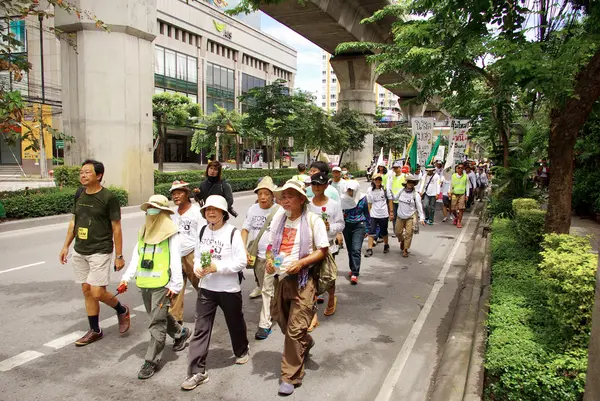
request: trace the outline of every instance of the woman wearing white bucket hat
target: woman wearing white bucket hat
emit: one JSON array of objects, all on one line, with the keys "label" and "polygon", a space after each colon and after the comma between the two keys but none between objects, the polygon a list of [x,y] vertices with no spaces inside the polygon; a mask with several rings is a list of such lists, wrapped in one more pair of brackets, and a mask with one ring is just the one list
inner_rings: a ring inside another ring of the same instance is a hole
[{"label": "woman wearing white bucket hat", "polygon": [[138,374],[138,379],[148,379],[158,370],[165,344],[166,334],[175,339],[174,350],[179,352],[185,348],[185,343],[191,334],[190,330],[180,325],[168,311],[170,302],[182,289],[183,285],[180,244],[177,226],[173,222],[169,216],[173,213],[169,206],[169,200],[164,195],[153,195],[139,208],[146,212],[145,222],[139,232],[137,244],[134,248],[129,266],[121,278],[119,293],[126,291],[128,281],[136,276],[136,285],[140,288],[145,308],[151,319],[149,330],[151,337],[146,354],[144,363]]},{"label": "woman wearing white bucket hat", "polygon": [[240,232],[231,224],[227,223],[229,216],[227,200],[220,195],[212,195],[207,198],[201,211],[208,224],[200,230],[194,258],[194,272],[201,281],[196,306],[196,316],[194,334],[190,342],[189,353],[188,377],[181,385],[182,390],[191,390],[208,381],[208,375],[206,371],[206,360],[209,350],[210,340],[217,308],[220,307],[224,314],[237,364],[245,364],[249,359],[249,352],[245,321],[242,308],[241,281],[243,277],[242,272],[246,266],[247,258],[244,244]]}]

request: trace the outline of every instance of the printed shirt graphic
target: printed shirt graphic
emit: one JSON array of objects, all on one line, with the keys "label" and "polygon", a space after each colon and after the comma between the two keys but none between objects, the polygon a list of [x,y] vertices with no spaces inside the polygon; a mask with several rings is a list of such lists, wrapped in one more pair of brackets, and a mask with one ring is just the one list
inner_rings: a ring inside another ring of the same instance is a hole
[{"label": "printed shirt graphic", "polygon": [[374,189],[370,187],[367,192],[367,200],[371,207],[370,216],[373,218],[388,218],[389,216],[386,193],[384,189]]},{"label": "printed shirt graphic", "polygon": [[[268,209],[263,209],[257,204],[253,204],[248,211],[243,227],[248,231],[248,243],[256,237],[266,222],[267,218],[273,209],[274,205]],[[270,225],[265,231],[259,243],[257,256],[263,260],[266,256],[266,249],[269,243],[270,233]]]},{"label": "printed shirt graphic", "polygon": [[179,229],[178,231],[181,244],[181,255],[182,257],[187,255],[194,250],[200,229],[206,224],[206,220],[202,216],[199,208],[197,205],[193,205],[181,216],[177,211],[170,216]]},{"label": "printed shirt graphic", "polygon": [[112,221],[118,221],[121,219],[120,206],[117,198],[109,190],[102,188],[99,192],[90,195],[83,191],[77,200],[74,208],[75,220],[75,241],[74,250],[78,253],[83,255],[102,254],[108,254],[113,252],[113,242]]}]

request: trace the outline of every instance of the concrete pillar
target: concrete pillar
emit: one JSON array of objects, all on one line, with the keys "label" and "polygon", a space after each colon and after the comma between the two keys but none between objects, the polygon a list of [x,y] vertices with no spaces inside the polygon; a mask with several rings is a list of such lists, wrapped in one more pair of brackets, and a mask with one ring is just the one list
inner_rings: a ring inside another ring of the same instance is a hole
[{"label": "concrete pillar", "polygon": [[[374,86],[378,76],[375,70],[375,65],[367,63],[365,55],[352,55],[343,55],[332,57],[329,62],[336,74],[340,87],[340,91],[338,101],[338,108],[343,107],[347,107],[353,110],[358,110],[368,121],[373,122],[376,110],[376,95],[374,91]],[[365,140],[364,149],[359,152],[352,152],[343,159],[348,160],[355,161],[360,169],[366,169],[370,164],[374,155],[373,144],[373,135],[368,135]]]},{"label": "concrete pillar", "polygon": [[93,21],[57,10],[55,23],[58,29],[73,35],[75,47],[64,41],[61,46],[61,65],[64,131],[75,138],[75,142],[65,145],[66,164],[79,164],[88,157],[104,162],[106,170],[104,184],[120,187],[129,191],[129,204],[140,204],[153,193],[152,126],[152,96],[154,92],[154,47],[152,42],[156,36],[157,14],[156,0],[74,0],[73,4],[103,21],[108,27],[110,32],[97,28]]}]

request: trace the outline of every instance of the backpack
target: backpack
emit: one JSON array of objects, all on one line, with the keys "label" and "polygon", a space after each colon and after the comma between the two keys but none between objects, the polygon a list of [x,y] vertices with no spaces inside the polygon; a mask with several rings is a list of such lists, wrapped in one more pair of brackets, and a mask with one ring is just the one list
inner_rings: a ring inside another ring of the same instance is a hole
[{"label": "backpack", "polygon": [[[328,252],[325,258],[313,266],[312,271],[315,282],[316,295],[320,295],[324,293],[334,286],[338,272],[338,268],[334,258],[331,252]],[[313,239],[313,251],[317,249],[314,244],[314,226],[313,219],[311,219],[309,214],[309,219],[310,227]]]},{"label": "backpack", "polygon": [[[207,226],[208,225],[204,225],[201,230],[199,234],[199,242],[201,242],[203,235]],[[243,272],[239,271],[238,274],[239,283],[241,284],[242,282],[245,278]],[[232,245],[234,235],[237,230],[238,229],[234,227],[232,231],[231,232],[230,241],[230,245]]]}]

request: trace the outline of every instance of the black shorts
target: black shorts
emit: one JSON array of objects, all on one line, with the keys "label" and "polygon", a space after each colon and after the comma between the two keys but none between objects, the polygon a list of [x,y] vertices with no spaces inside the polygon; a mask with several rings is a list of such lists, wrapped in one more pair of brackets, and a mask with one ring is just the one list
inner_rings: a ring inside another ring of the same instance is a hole
[{"label": "black shorts", "polygon": [[380,228],[379,237],[384,237],[388,235],[388,222],[389,224],[388,218],[371,218],[369,229],[369,235],[371,236],[375,236],[377,231],[377,227],[379,227]]},{"label": "black shorts", "polygon": [[443,195],[443,204],[446,208],[450,208],[451,206],[451,202],[450,198],[446,195]]}]

